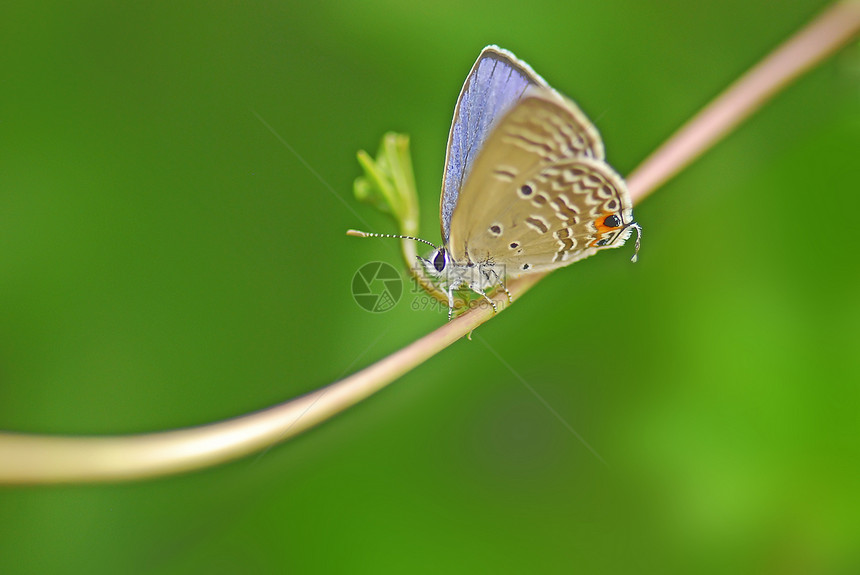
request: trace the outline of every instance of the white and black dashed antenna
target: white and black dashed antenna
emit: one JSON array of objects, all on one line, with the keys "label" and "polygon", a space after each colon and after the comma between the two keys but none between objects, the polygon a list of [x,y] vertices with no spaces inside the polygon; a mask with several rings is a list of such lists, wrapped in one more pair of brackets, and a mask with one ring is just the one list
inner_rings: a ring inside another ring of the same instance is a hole
[{"label": "white and black dashed antenna", "polygon": [[429,241],[419,238],[409,236],[394,234],[387,234],[373,233],[350,229],[346,233],[347,235],[355,237],[369,237],[390,238],[411,240],[424,243],[432,247],[437,250],[441,249]]}]

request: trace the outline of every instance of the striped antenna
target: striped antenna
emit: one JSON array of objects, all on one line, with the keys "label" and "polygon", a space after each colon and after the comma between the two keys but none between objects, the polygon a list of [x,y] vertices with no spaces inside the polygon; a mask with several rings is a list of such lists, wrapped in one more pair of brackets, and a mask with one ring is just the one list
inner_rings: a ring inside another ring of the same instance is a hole
[{"label": "striped antenna", "polygon": [[423,239],[410,236],[391,234],[370,233],[351,229],[346,232],[347,236],[360,237],[368,237],[391,238],[411,240],[424,243],[438,250],[440,248],[428,241]]}]

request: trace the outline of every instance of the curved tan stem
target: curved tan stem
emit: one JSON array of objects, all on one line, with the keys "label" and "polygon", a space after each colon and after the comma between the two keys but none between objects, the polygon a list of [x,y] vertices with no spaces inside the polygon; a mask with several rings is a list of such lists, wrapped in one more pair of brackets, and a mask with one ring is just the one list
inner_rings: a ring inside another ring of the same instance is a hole
[{"label": "curved tan stem", "polygon": [[741,77],[680,129],[645,160],[626,178],[634,205],[662,185],[717,142],[782,89],[800,76],[854,39],[860,30],[860,1],[848,0],[835,3]]},{"label": "curved tan stem", "polygon": [[[349,377],[301,397],[267,409],[225,421],[187,429],[131,436],[103,437],[72,437],[0,433],[0,483],[57,483],[114,481],[145,478],[193,470],[232,460],[292,437],[322,422],[371,395],[471,331],[494,315],[489,307],[483,306],[469,311],[388,357]],[[638,202],[712,145],[790,81],[852,39],[860,28],[860,2],[847,1],[835,4],[803,30],[750,71],[685,126],[646,160],[627,180],[634,200]],[[544,276],[534,275],[516,279],[507,287],[517,299]],[[494,298],[501,310],[508,303],[502,293]]]},{"label": "curved tan stem", "polygon": [[[472,309],[404,348],[351,376],[288,402],[260,411],[225,421],[191,428],[131,436],[103,437],[70,437],[0,433],[0,483],[62,483],[99,482],[146,478],[197,469],[232,460],[292,437],[328,419],[376,392],[462,337],[493,316],[492,308],[487,305]],[[541,278],[529,277],[513,282],[509,289],[515,297],[522,294]],[[500,311],[509,303],[503,294],[495,299]]]}]

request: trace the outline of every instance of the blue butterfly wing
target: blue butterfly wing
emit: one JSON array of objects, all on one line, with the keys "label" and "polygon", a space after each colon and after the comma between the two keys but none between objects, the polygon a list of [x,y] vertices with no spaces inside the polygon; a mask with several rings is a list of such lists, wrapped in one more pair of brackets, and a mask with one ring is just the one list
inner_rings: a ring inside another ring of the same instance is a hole
[{"label": "blue butterfly wing", "polygon": [[548,88],[547,83],[526,64],[507,51],[494,46],[487,46],[481,53],[468,76],[459,96],[449,134],[440,209],[444,243],[448,244],[452,214],[458,200],[460,190],[470,171],[475,158],[498,120],[507,113],[531,86]]}]

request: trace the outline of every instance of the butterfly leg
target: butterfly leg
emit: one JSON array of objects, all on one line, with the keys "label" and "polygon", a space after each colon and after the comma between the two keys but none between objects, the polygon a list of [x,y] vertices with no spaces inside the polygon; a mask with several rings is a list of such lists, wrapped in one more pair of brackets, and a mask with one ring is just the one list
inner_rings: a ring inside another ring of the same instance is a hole
[{"label": "butterfly leg", "polygon": [[508,297],[509,303],[513,302],[512,294],[510,293],[500,275],[494,270],[488,270],[495,276],[496,282],[505,293]]},{"label": "butterfly leg", "polygon": [[474,284],[470,284],[469,287],[473,292],[477,293],[482,296],[485,301],[486,301],[492,306],[494,313],[498,312],[496,304],[491,298],[489,298],[479,285]]},{"label": "butterfly leg", "polygon": [[454,307],[453,294],[453,288],[449,287],[447,291],[448,300],[449,306],[448,321],[451,321],[452,319]]}]

